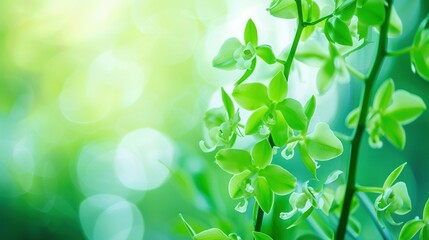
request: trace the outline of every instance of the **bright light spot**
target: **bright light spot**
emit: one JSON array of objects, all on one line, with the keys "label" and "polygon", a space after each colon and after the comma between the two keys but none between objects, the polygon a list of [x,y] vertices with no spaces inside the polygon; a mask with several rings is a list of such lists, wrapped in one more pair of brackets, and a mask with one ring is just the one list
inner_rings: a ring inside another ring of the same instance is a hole
[{"label": "bright light spot", "polygon": [[105,193],[118,195],[128,199],[137,200],[143,196],[143,192],[139,191],[133,191],[125,187],[118,178],[115,173],[115,150],[116,146],[112,143],[106,142],[94,143],[86,146],[80,154],[77,165],[77,171],[78,181],[82,192],[87,196]]},{"label": "bright light spot", "polygon": [[114,55],[112,51],[107,51],[96,58],[92,64],[90,69],[86,87],[86,94],[91,103],[97,105],[108,105],[122,107],[126,107],[136,102],[140,97],[143,90],[144,78],[143,71],[138,63],[130,60],[120,59]]},{"label": "bright light spot", "polygon": [[81,203],[79,211],[80,221],[85,234],[90,239],[113,239],[117,240],[126,239],[142,239],[144,231],[144,224],[142,216],[137,207],[133,204],[120,197],[113,195],[102,194],[93,196],[86,199]]},{"label": "bright light spot", "polygon": [[34,165],[33,152],[31,148],[32,143],[28,136],[16,143],[8,142],[1,142],[0,145],[0,196],[17,196],[29,191],[33,183],[34,175]]},{"label": "bright light spot", "polygon": [[122,184],[131,189],[140,190],[150,190],[158,187],[166,180],[169,175],[169,168],[172,164],[174,155],[174,146],[170,139],[163,134],[153,129],[147,128],[143,128],[130,133],[121,140],[116,152],[116,173]]}]

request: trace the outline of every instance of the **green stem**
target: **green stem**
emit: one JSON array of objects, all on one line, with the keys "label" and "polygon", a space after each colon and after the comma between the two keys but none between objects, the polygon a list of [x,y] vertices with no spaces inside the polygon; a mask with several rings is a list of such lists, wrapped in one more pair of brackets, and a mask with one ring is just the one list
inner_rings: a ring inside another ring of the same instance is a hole
[{"label": "green stem", "polygon": [[276,62],[281,64],[283,65],[287,62],[285,61],[280,59],[276,59]]},{"label": "green stem", "polygon": [[351,74],[355,77],[360,80],[364,80],[363,81],[367,78],[366,77],[364,74],[357,70],[355,68],[348,64],[346,64],[348,70],[350,74]]},{"label": "green stem", "polygon": [[410,51],[414,49],[414,46],[408,46],[408,47],[395,51],[391,51],[387,53],[387,56],[390,57],[394,57],[402,55],[410,52]]},{"label": "green stem", "polygon": [[351,142],[352,140],[353,139],[349,136],[339,132],[335,131],[333,131],[336,137],[346,142]]},{"label": "green stem", "polygon": [[378,187],[359,186],[356,186],[355,188],[357,192],[361,192],[374,193],[382,193],[385,191],[382,188]]},{"label": "green stem", "polygon": [[263,210],[261,208],[258,204],[259,203],[255,202],[255,207],[256,205],[258,209],[257,210],[257,215],[255,223],[254,230],[256,232],[261,232],[262,225],[264,214]]},{"label": "green stem", "polygon": [[365,82],[363,97],[361,107],[361,114],[360,114],[355,136],[352,141],[350,160],[347,183],[340,220],[336,234],[336,240],[343,240],[346,230],[348,219],[350,212],[352,199],[355,192],[355,187],[357,164],[362,137],[365,130],[365,124],[368,112],[371,91],[378,75],[387,51],[387,36],[389,21],[393,4],[393,0],[387,0],[386,17],[381,28],[379,38],[379,42],[375,61],[368,77]]},{"label": "green stem", "polygon": [[301,35],[305,26],[304,24],[301,0],[295,0],[297,5],[298,19],[298,25],[290,51],[287,59],[284,65],[284,74],[287,80],[289,79],[289,75],[291,70],[293,60],[301,37]]},{"label": "green stem", "polygon": [[316,25],[317,24],[321,22],[334,16],[334,13],[330,13],[332,14],[327,15],[316,20],[311,22],[305,22],[303,23],[305,27],[308,26]]},{"label": "green stem", "polygon": [[364,193],[357,193],[358,198],[362,201],[361,202],[366,209],[375,225],[382,236],[384,240],[388,240],[392,239],[390,235],[390,234],[386,228],[382,226],[377,218],[376,214],[374,210],[372,202],[369,199]]}]

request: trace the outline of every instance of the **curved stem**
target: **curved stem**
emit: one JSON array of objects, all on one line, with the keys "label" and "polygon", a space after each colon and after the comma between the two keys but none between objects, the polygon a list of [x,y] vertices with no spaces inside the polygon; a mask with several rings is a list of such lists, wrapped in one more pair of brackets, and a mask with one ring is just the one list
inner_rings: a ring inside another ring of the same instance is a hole
[{"label": "curved stem", "polygon": [[362,201],[361,202],[366,209],[375,225],[382,236],[384,240],[388,240],[392,239],[389,232],[388,232],[386,228],[382,227],[379,221],[378,220],[372,204],[368,197],[363,193],[357,193],[358,198]]},{"label": "curved stem", "polygon": [[378,187],[359,186],[357,186],[355,187],[357,192],[361,192],[374,193],[382,193],[385,191],[382,188]]},{"label": "curved stem", "polygon": [[355,77],[360,80],[365,80],[366,78],[366,76],[362,73],[357,70],[349,64],[346,64],[347,70],[348,68],[349,73]]},{"label": "curved stem", "polygon": [[289,75],[291,70],[293,60],[300,40],[302,32],[305,26],[304,24],[301,0],[295,0],[297,5],[298,19],[298,25],[290,51],[286,61],[284,65],[284,74],[287,80],[289,79]]},{"label": "curved stem", "polygon": [[346,188],[340,220],[336,234],[336,240],[343,240],[345,234],[353,196],[356,190],[355,186],[357,165],[360,147],[360,145],[365,128],[365,124],[368,112],[370,96],[372,88],[379,72],[387,52],[387,34],[389,22],[393,4],[393,0],[387,0],[386,17],[380,31],[378,48],[375,61],[368,77],[365,82],[364,92],[361,107],[361,114],[360,114],[355,136],[352,141],[350,161]]},{"label": "curved stem", "polygon": [[315,25],[321,22],[334,16],[334,13],[330,13],[332,14],[327,15],[316,20],[311,22],[305,22],[303,23],[305,27],[306,26],[310,26]]},{"label": "curved stem", "polygon": [[388,57],[394,57],[402,55],[408,53],[415,48],[413,47],[415,46],[408,46],[408,47],[395,51],[389,51],[387,54]]}]

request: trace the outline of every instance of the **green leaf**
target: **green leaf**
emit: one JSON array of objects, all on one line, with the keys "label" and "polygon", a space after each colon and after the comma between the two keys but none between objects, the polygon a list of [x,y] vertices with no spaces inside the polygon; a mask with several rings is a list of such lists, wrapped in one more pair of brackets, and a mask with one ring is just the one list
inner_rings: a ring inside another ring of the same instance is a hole
[{"label": "green leaf", "polygon": [[373,106],[375,110],[381,110],[381,111],[385,110],[388,106],[391,100],[393,93],[395,89],[394,83],[392,79],[388,79],[380,86],[375,95]]},{"label": "green leaf", "polygon": [[423,228],[420,233],[420,240],[425,240],[429,239],[429,224],[424,227]]},{"label": "green leaf", "polygon": [[404,182],[398,182],[391,187],[394,194],[395,201],[389,206],[388,210],[393,210],[394,214],[402,215],[406,214],[411,211],[412,207],[411,202],[406,185]]},{"label": "green leaf", "polygon": [[258,132],[259,131],[259,127],[263,124],[263,119],[264,117],[267,113],[269,109],[265,106],[263,106],[252,113],[248,119],[246,123],[245,130],[245,134],[248,135],[254,134]]},{"label": "green leaf", "polygon": [[317,163],[312,159],[308,153],[308,151],[306,146],[301,140],[298,144],[298,149],[300,153],[300,155],[306,168],[311,172],[313,176],[317,179]]},{"label": "green leaf", "polygon": [[329,57],[329,53],[325,50],[322,47],[318,41],[313,40],[309,40],[307,41],[299,44],[298,47],[295,57],[298,61],[300,61],[310,66],[317,67],[319,67],[323,65]]},{"label": "green leaf", "polygon": [[429,13],[424,20],[423,20],[418,29],[415,37],[413,43],[413,49],[410,54],[412,65],[419,75],[425,80],[429,81],[429,60],[427,57],[429,54],[429,29],[426,29],[427,22],[429,21]]},{"label": "green leaf", "polygon": [[260,206],[265,213],[269,213],[272,207],[274,200],[273,192],[270,188],[268,183],[265,177],[258,176],[255,181],[254,184],[254,194],[257,201]]},{"label": "green leaf", "polygon": [[182,214],[180,213],[179,215],[182,221],[185,225],[189,233],[192,237],[196,235],[196,234],[194,230],[191,226],[184,218]]},{"label": "green leaf", "polygon": [[297,17],[297,6],[295,1],[293,0],[273,0],[271,3],[269,8],[267,9],[270,13],[273,16],[286,19],[293,19]]},{"label": "green leaf", "polygon": [[345,1],[338,9],[337,11],[339,12],[339,18],[344,21],[347,22],[349,22],[355,14],[356,10],[356,4],[352,1],[353,2],[347,1]]},{"label": "green leaf", "polygon": [[214,67],[225,70],[231,70],[236,69],[236,61],[234,58],[234,52],[238,49],[243,46],[237,38],[228,38],[223,44],[220,49],[218,53],[215,57],[212,62],[213,67]]},{"label": "green leaf", "polygon": [[392,10],[389,23],[388,32],[388,36],[393,38],[394,37],[400,37],[403,31],[403,27],[402,22],[394,6],[392,9]]},{"label": "green leaf", "polygon": [[209,129],[216,127],[218,127],[223,123],[226,121],[226,117],[224,108],[220,107],[218,108],[214,108],[210,109],[205,113],[204,120],[205,126]]},{"label": "green leaf", "polygon": [[304,221],[310,216],[314,209],[314,207],[311,207],[305,211],[294,223],[287,227],[287,229],[289,229],[298,225]]},{"label": "green leaf", "polygon": [[328,60],[319,70],[317,74],[316,80],[316,84],[319,94],[323,94],[326,93],[333,83],[335,72],[336,71],[334,63],[332,60]]},{"label": "green leaf", "polygon": [[325,34],[327,37],[329,41],[348,46],[352,46],[353,44],[352,36],[351,35],[350,30],[347,24],[337,17],[331,17],[325,24]]},{"label": "green leaf", "polygon": [[307,121],[308,121],[303,108],[301,104],[296,100],[291,98],[287,98],[281,102],[277,104],[277,109],[282,112],[283,115],[286,121],[291,128],[297,130],[304,130],[307,126]]},{"label": "green leaf", "polygon": [[281,112],[277,110],[275,111],[276,117],[276,123],[272,126],[271,131],[271,135],[273,139],[275,146],[279,147],[283,146],[287,143],[289,135],[289,127]]},{"label": "green leaf", "polygon": [[282,71],[279,71],[273,78],[270,82],[268,88],[268,95],[271,100],[275,102],[279,102],[285,99],[285,98],[287,94],[288,87],[286,79]]},{"label": "green leaf", "polygon": [[399,235],[399,240],[409,240],[413,238],[417,233],[419,231],[425,226],[425,224],[422,220],[418,219],[413,219],[404,224],[404,225]]},{"label": "green leaf", "polygon": [[235,175],[230,179],[228,187],[228,191],[231,198],[236,199],[243,197],[245,194],[246,193],[242,191],[246,188],[242,185],[246,183],[244,181],[250,176],[251,172],[252,171],[246,170],[236,175]]},{"label": "green leaf", "polygon": [[400,149],[404,149],[406,142],[406,138],[405,131],[398,121],[397,121],[391,117],[386,116],[382,118],[382,120],[381,127],[387,139],[396,147]]},{"label": "green leaf", "polygon": [[212,228],[201,232],[197,234],[192,238],[195,240],[229,240],[229,237],[223,232],[220,229],[216,228]]},{"label": "green leaf", "polygon": [[329,216],[330,210],[335,197],[334,194],[335,194],[333,190],[329,188],[326,188],[322,194],[323,204],[321,207],[321,211],[322,210],[324,214]]},{"label": "green leaf", "polygon": [[316,99],[314,95],[312,95],[310,99],[307,102],[304,107],[304,111],[308,121],[309,123],[315,111],[316,105]]},{"label": "green leaf", "polygon": [[237,80],[237,81],[234,85],[234,86],[238,86],[239,85],[247,79],[254,71],[256,67],[256,58],[254,58],[251,63],[251,65],[249,69],[248,68],[239,80]]},{"label": "green leaf", "polygon": [[261,45],[256,48],[256,52],[257,56],[258,56],[267,63],[269,64],[273,64],[276,63],[276,57],[273,51],[271,46],[267,45]]},{"label": "green leaf", "polygon": [[413,121],[422,114],[422,113],[426,108],[426,106],[422,99],[418,96],[410,93],[404,90],[397,90],[393,95],[392,100],[392,104],[385,110],[385,115],[391,117],[396,120],[403,124],[409,123]]},{"label": "green leaf", "polygon": [[245,44],[246,44],[250,42],[252,45],[257,46],[258,44],[258,36],[256,27],[252,19],[249,19],[247,23],[245,28],[244,35]]},{"label": "green leaf", "polygon": [[325,123],[318,123],[315,128],[315,129],[311,134],[306,137],[305,142],[307,146],[309,155],[314,159],[323,161],[324,160],[329,160],[338,156],[342,154],[343,150],[343,146],[340,140],[337,138],[329,127],[329,125]]},{"label": "green leaf", "polygon": [[356,108],[349,113],[346,118],[346,123],[347,127],[352,128],[356,127],[358,124],[360,113],[360,107]]},{"label": "green leaf", "polygon": [[273,151],[270,144],[267,139],[265,139],[261,141],[257,143],[256,143],[252,150],[251,154],[253,158],[255,166],[260,169],[264,168],[271,163]]},{"label": "green leaf", "polygon": [[254,240],[273,240],[270,236],[261,232],[259,232],[253,231],[253,236]]},{"label": "green leaf", "polygon": [[423,220],[427,222],[428,220],[429,222],[429,198],[426,202],[425,207],[424,205],[423,216]]},{"label": "green leaf", "polygon": [[267,105],[270,103],[267,92],[267,87],[261,83],[255,83],[257,82],[253,83],[242,84],[235,87],[232,93],[232,95],[238,104],[242,107],[247,110],[255,110],[262,106]]},{"label": "green leaf", "polygon": [[229,173],[232,174],[237,174],[250,169],[252,168],[252,162],[250,154],[247,151],[238,149],[222,149],[215,155],[216,162],[224,171]]},{"label": "green leaf", "polygon": [[357,13],[355,14],[359,17],[359,22],[363,22],[366,25],[374,26],[376,25],[380,25],[384,22],[385,16],[385,11],[384,0],[367,0],[363,5],[361,8],[357,8]]},{"label": "green leaf", "polygon": [[275,193],[279,195],[285,195],[290,193],[294,191],[296,186],[296,177],[290,173],[290,172],[283,168],[277,165],[272,164],[270,165],[269,165],[264,169],[260,171],[260,175],[265,177],[269,185],[271,190]]},{"label": "green leaf", "polygon": [[360,223],[359,220],[353,217],[351,217],[349,218],[349,222],[348,224],[354,232],[358,235],[359,235],[361,231],[361,227],[362,228]]},{"label": "green leaf", "polygon": [[339,175],[343,174],[343,171],[339,170],[336,170],[331,173],[329,175],[326,180],[324,184],[329,184],[337,180],[339,176]]},{"label": "green leaf", "polygon": [[390,187],[400,174],[407,163],[404,163],[391,172],[385,181],[383,185],[383,189],[386,189]]},{"label": "green leaf", "polygon": [[229,119],[233,119],[235,112],[234,105],[231,99],[227,93],[225,91],[223,87],[221,88],[222,96],[222,100],[225,108],[227,112],[228,116]]}]

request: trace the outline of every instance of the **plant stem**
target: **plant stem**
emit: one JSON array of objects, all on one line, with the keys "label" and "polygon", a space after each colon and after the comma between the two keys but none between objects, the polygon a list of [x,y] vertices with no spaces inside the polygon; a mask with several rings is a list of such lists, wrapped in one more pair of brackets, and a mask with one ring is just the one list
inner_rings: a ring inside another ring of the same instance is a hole
[{"label": "plant stem", "polygon": [[330,13],[332,14],[327,15],[316,20],[311,22],[304,22],[304,26],[307,27],[305,26],[310,26],[315,25],[323,21],[332,17],[333,17],[334,13]]},{"label": "plant stem", "polygon": [[355,186],[357,165],[361,141],[365,128],[365,124],[368,112],[369,103],[371,91],[381,67],[387,51],[387,34],[389,22],[393,4],[393,0],[387,0],[386,17],[381,27],[377,52],[375,61],[369,75],[364,84],[365,85],[361,107],[361,114],[360,114],[355,136],[352,141],[350,161],[346,188],[340,220],[336,234],[335,240],[343,240],[345,233],[350,212],[352,199],[356,189]]},{"label": "plant stem", "polygon": [[261,208],[258,204],[259,203],[255,202],[255,205],[258,205],[257,213],[257,217],[255,222],[254,231],[257,232],[261,232],[262,225],[264,214],[263,210]]},{"label": "plant stem", "polygon": [[388,52],[387,55],[387,56],[392,57],[394,57],[402,55],[407,53],[414,49],[414,46],[408,46],[408,47],[395,51]]},{"label": "plant stem", "polygon": [[285,64],[284,65],[284,74],[286,79],[288,80],[292,65],[293,60],[300,40],[302,32],[305,26],[304,24],[301,0],[295,0],[297,5],[298,19],[298,25],[290,51],[287,59]]},{"label": "plant stem", "polygon": [[362,73],[357,70],[349,64],[346,64],[347,68],[351,75],[355,76],[357,79],[361,80],[365,80],[366,78],[366,76]]},{"label": "plant stem", "polygon": [[368,212],[372,220],[376,226],[378,230],[382,236],[384,240],[388,240],[392,239],[389,232],[388,232],[386,228],[382,227],[379,221],[378,220],[372,204],[368,198],[364,193],[357,193],[358,198],[362,201],[361,202]]},{"label": "plant stem", "polygon": [[377,193],[383,193],[383,189],[379,187],[374,187],[360,186],[356,186],[355,190],[358,192],[362,192]]}]

